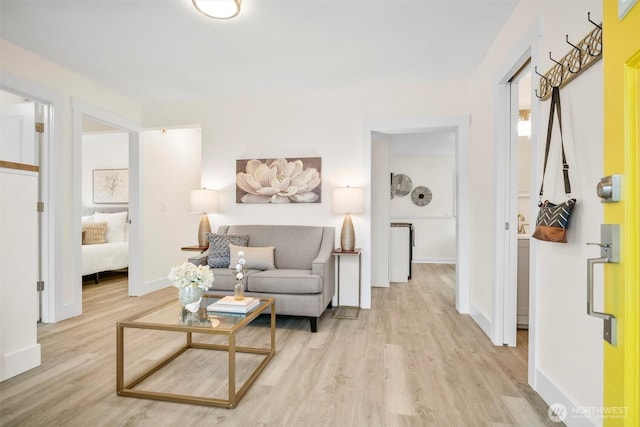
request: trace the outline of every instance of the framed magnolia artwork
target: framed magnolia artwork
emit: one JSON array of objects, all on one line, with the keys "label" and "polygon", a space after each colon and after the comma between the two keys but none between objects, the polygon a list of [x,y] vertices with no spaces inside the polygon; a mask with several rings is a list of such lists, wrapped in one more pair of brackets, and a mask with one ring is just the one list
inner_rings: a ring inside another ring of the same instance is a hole
[{"label": "framed magnolia artwork", "polygon": [[321,203],[321,158],[316,156],[311,158],[283,158],[261,159],[245,159],[236,161],[236,203],[244,204],[257,203]]},{"label": "framed magnolia artwork", "polygon": [[129,199],[128,174],[128,169],[93,169],[93,202],[96,204],[107,204],[128,203]]}]

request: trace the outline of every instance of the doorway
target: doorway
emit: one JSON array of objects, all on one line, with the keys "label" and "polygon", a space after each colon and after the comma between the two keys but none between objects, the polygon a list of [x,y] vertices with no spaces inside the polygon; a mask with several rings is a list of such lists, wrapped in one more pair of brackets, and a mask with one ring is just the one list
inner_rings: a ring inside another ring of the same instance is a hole
[{"label": "doorway", "polygon": [[[141,200],[139,196],[140,186],[140,126],[136,123],[118,115],[72,98],[73,122],[73,170],[75,176],[83,176],[83,130],[92,126],[99,126],[103,134],[105,129],[114,130],[123,140],[120,144],[126,152],[127,162],[117,164],[128,164],[128,198],[126,222],[128,226],[126,241],[128,249],[127,269],[128,273],[128,294],[132,296],[139,295],[141,284],[143,280],[143,266],[141,252]],[[77,244],[73,249],[73,267],[74,277],[72,289],[72,304],[76,315],[82,314],[82,244]],[[76,235],[80,237],[82,229],[82,215],[86,216],[83,210],[83,180],[79,179],[73,182],[73,229],[77,231]],[[88,192],[93,192],[93,188],[89,186]],[[110,213],[114,213],[113,204],[112,208]],[[115,211],[123,209],[115,207]],[[91,197],[93,202],[93,193]]]},{"label": "doorway", "polygon": [[535,222],[531,215],[531,151],[531,73],[529,64],[514,77],[512,84],[512,94],[517,91],[517,100],[511,100],[518,105],[516,137],[511,141],[516,153],[517,174],[517,247],[516,284],[516,326],[518,330],[529,330],[529,291],[530,237]]},{"label": "doorway", "polygon": [[502,336],[504,345],[517,346],[517,329],[529,329],[530,300],[529,295],[529,275],[530,253],[529,248],[531,227],[534,223],[531,192],[532,184],[532,162],[533,154],[531,140],[531,62],[528,57],[508,81],[508,103],[509,107],[508,134],[508,149],[504,159],[507,165],[508,176],[505,191],[504,214],[507,219],[505,223],[504,242],[508,261],[502,266],[505,279],[504,293],[502,301],[504,318]]},{"label": "doorway", "polygon": [[[81,192],[83,239],[81,248],[82,254],[81,271],[83,287],[93,285],[99,285],[102,278],[115,275],[127,277],[129,264],[128,225],[128,204],[129,137],[128,133],[111,125],[85,117],[82,123]],[[103,236],[102,232],[105,221],[107,226]]]},{"label": "doorway", "polygon": [[[454,201],[456,214],[455,228],[456,298],[456,309],[461,313],[469,313],[469,237],[468,148],[469,115],[452,115],[405,119],[373,121],[365,125],[365,174],[369,175],[371,184],[366,199],[365,214],[371,225],[371,240],[364,243],[365,251],[371,253],[370,258],[363,258],[363,283],[370,283],[376,286],[389,286],[388,271],[376,267],[388,265],[389,253],[389,161],[380,160],[385,150],[380,150],[378,142],[384,139],[385,135],[420,133],[435,129],[451,129],[455,136],[455,168],[456,172]],[[363,299],[369,306],[362,306],[369,309],[371,289],[365,286],[363,290]],[[486,332],[491,325],[479,319],[477,321]]]},{"label": "doorway", "polygon": [[[456,264],[456,234],[455,189],[456,175],[455,162],[456,154],[455,149],[456,131],[451,128],[432,128],[425,132],[388,135],[392,181],[392,193],[389,205],[391,223],[395,225],[391,230],[392,235],[407,228],[396,226],[400,224],[411,224],[412,238],[411,262],[418,263],[447,264]],[[390,251],[390,282],[407,282],[406,266],[395,255],[406,247],[406,236],[401,243],[401,247]]]}]

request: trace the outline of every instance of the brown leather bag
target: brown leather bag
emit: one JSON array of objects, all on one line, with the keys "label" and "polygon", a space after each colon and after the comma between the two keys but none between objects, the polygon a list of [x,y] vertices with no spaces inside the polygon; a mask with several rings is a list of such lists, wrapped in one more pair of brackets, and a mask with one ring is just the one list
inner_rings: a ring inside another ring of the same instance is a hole
[{"label": "brown leather bag", "polygon": [[[539,240],[560,243],[567,243],[567,231],[571,214],[577,202],[575,198],[570,197],[571,189],[569,177],[569,166],[566,159],[563,142],[562,132],[561,109],[559,88],[553,86],[548,127],[542,181],[539,196],[540,200],[538,204],[540,208],[536,221],[536,227],[532,237]],[[561,142],[562,152],[563,173],[565,193],[569,199],[562,203],[555,204],[547,200],[542,201],[544,180],[551,141],[554,117],[556,111],[557,111]]]}]

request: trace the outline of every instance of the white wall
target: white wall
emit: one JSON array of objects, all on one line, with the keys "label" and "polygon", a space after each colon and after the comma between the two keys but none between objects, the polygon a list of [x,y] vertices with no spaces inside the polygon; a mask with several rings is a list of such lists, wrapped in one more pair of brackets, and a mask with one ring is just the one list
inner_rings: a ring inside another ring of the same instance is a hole
[{"label": "white wall", "polygon": [[[463,113],[469,110],[468,97],[468,85],[464,82],[440,82],[416,86],[380,87],[337,92],[307,92],[268,97],[241,98],[145,107],[144,125],[151,127],[165,123],[169,125],[201,120],[203,132],[203,182],[207,187],[221,190],[220,199],[222,213],[216,223],[262,223],[326,225],[335,227],[338,240],[342,217],[331,212],[331,190],[339,185],[364,186],[366,191],[381,192],[388,198],[389,189],[387,180],[383,188],[371,188],[370,176],[364,176],[363,126],[368,120],[377,119]],[[323,196],[321,204],[271,205],[241,205],[235,203],[235,159],[281,157],[310,157],[317,156],[322,158]],[[369,308],[371,295],[370,211],[352,217],[356,233],[356,245],[363,248],[363,307]]]},{"label": "white wall", "polygon": [[129,137],[128,133],[116,132],[108,132],[110,133],[90,134],[83,134],[82,143],[82,206],[96,206],[93,202],[93,169],[128,169],[129,165],[128,155]]},{"label": "white wall", "polygon": [[[180,251],[181,247],[197,244],[197,233],[200,215],[189,211],[189,190],[201,188],[201,129],[188,129],[168,129],[165,134],[161,131],[147,131],[143,133],[143,187],[142,191],[144,204],[144,275],[145,285],[149,288],[159,288],[169,285],[167,276],[171,267],[185,261],[197,253]],[[212,224],[216,220],[216,215],[211,215]]]},{"label": "white wall", "polygon": [[[602,403],[602,322],[588,317],[585,312],[586,258],[598,255],[596,250],[584,244],[589,241],[598,241],[602,210],[594,191],[595,185],[602,173],[602,66],[599,62],[561,91],[566,150],[571,169],[573,191],[579,202],[571,223],[569,242],[563,245],[532,241],[532,295],[535,300],[535,345],[537,352],[534,386],[547,403],[564,403],[570,411],[573,406],[601,407]],[[470,159],[472,221],[471,250],[473,254],[471,303],[491,321],[493,312],[494,254],[498,232],[493,217],[500,214],[495,207],[498,198],[496,194],[496,143],[501,137],[499,124],[506,107],[501,105],[499,83],[523,52],[524,42],[533,31],[533,65],[543,72],[552,67],[547,55],[550,50],[559,59],[572,47],[565,43],[565,34],[578,41],[594,28],[586,19],[588,10],[597,21],[601,16],[601,2],[560,1],[555,2],[520,2],[510,19],[472,79],[473,95]],[[532,107],[534,122],[533,142],[536,177],[531,187],[539,185],[549,102],[536,103]],[[549,179],[545,185],[550,191],[547,195],[550,199],[563,200],[562,185],[558,155],[550,158]],[[583,425],[590,422],[569,417],[565,422],[569,425]],[[536,213],[532,205],[529,219]],[[537,88],[537,78],[532,85]],[[595,425],[602,421],[593,419]]]},{"label": "white wall", "polygon": [[438,262],[455,263],[456,256],[455,233],[456,222],[454,209],[455,191],[454,185],[455,169],[455,157],[450,156],[432,157],[422,156],[414,157],[391,157],[390,168],[393,173],[400,173],[409,176],[412,180],[414,189],[419,186],[427,186],[432,192],[432,200],[427,206],[416,206],[411,199],[411,193],[403,197],[396,196],[390,202],[390,214],[392,222],[408,222],[414,224],[415,246],[413,250],[413,262]]}]

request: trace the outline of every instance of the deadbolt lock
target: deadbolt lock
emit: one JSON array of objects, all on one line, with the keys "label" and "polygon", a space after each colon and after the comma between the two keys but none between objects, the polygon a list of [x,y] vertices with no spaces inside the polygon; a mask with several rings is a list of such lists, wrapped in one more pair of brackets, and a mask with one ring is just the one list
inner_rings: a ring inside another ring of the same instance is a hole
[{"label": "deadbolt lock", "polygon": [[597,194],[601,199],[601,203],[615,202],[620,201],[621,189],[620,190],[621,182],[621,175],[612,175],[603,177],[597,185]]}]

